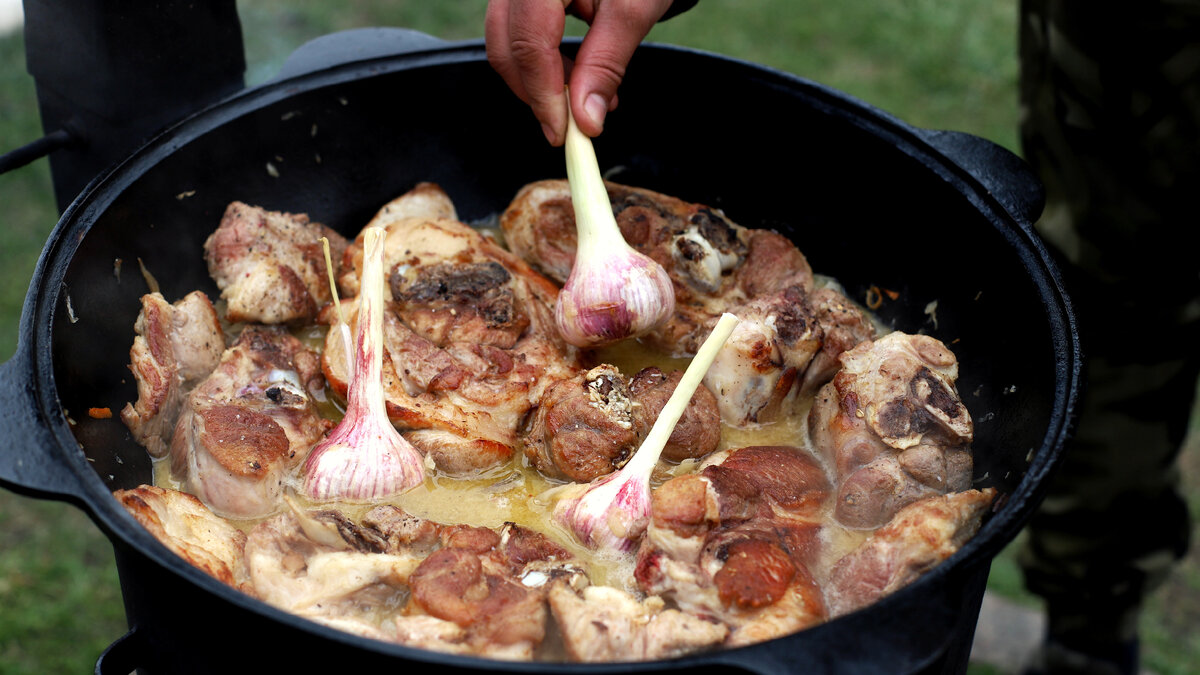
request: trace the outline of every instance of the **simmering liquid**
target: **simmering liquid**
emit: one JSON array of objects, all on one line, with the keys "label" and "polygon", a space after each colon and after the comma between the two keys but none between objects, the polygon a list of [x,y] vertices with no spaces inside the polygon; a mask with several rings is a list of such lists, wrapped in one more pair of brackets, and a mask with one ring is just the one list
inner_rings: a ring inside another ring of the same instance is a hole
[{"label": "simmering liquid", "polygon": [[[540,475],[519,452],[507,463],[470,478],[452,477],[430,468],[425,483],[398,497],[371,504],[310,502],[297,491],[287,490],[299,504],[316,509],[336,508],[357,522],[366,511],[381,503],[392,504],[413,515],[443,524],[464,524],[498,529],[507,521],[543,533],[575,554],[594,584],[608,585],[636,593],[633,576],[634,556],[630,554],[615,558],[600,554],[578,544],[571,533],[551,520],[556,492],[563,484]],[[812,399],[799,401],[775,423],[744,430],[723,425],[717,453],[752,445],[779,445],[796,447],[811,454],[823,467],[825,463],[813,451],[807,431],[806,418]],[[631,341],[599,351],[598,360],[614,365],[629,377],[646,366],[656,366],[667,372],[686,368],[689,360],[665,358]],[[831,503],[821,517],[825,520],[823,553],[812,571],[818,582],[824,582],[833,563],[863,541],[869,531],[845,529],[834,521]],[[654,487],[673,477],[696,471],[704,461],[688,460],[678,464],[661,461],[651,481]],[[155,463],[155,485],[178,490],[186,487],[170,474],[169,461],[160,460]],[[309,347],[319,352],[323,345],[326,326],[300,328],[295,334]],[[323,415],[339,421],[343,413],[337,397],[328,392],[324,400],[317,403]],[[247,531],[259,520],[229,521]]]}]

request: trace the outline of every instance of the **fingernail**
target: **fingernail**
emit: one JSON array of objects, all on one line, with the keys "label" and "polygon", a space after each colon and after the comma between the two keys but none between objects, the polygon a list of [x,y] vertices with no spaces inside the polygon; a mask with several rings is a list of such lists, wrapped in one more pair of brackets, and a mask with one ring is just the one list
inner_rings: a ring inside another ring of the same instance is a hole
[{"label": "fingernail", "polygon": [[593,93],[586,97],[584,104],[584,108],[588,115],[596,125],[602,127],[607,110],[607,101],[599,93]]},{"label": "fingernail", "polygon": [[551,145],[555,144],[557,140],[557,136],[552,126],[548,124],[542,124],[541,126],[543,133],[547,140]]}]

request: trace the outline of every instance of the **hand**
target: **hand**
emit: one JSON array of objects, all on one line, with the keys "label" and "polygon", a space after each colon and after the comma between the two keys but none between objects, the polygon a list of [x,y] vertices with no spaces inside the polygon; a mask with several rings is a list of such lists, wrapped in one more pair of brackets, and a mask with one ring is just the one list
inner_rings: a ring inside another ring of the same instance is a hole
[{"label": "hand", "polygon": [[[521,100],[530,105],[551,145],[561,145],[565,137],[568,101],[563,87],[569,73],[570,106],[580,130],[593,137],[601,133],[606,113],[616,107],[618,88],[634,50],[653,26],[666,12],[673,0],[489,0],[486,19],[485,37],[489,62]],[[590,25],[574,62],[563,58],[559,51],[568,11]]]}]

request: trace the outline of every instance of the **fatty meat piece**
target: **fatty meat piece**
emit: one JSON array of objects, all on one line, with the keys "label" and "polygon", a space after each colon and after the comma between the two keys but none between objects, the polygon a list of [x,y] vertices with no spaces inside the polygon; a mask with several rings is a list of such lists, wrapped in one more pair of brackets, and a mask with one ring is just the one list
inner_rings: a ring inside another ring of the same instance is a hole
[{"label": "fatty meat piece", "polygon": [[748,446],[729,453],[719,464],[711,464],[699,472],[674,478],[654,490],[651,523],[637,553],[636,581],[644,593],[661,596],[692,615],[716,617],[731,628],[726,646],[740,646],[785,635],[824,621],[827,615],[821,591],[811,570],[821,548],[822,508],[831,490],[821,467],[801,449],[781,446]]},{"label": "fatty meat piece", "polygon": [[216,367],[224,348],[224,337],[216,311],[206,295],[199,291],[194,291],[172,305],[157,292],[141,296],[142,308],[135,323],[136,336],[130,351],[130,368],[137,382],[138,398],[137,403],[127,403],[120,415],[136,441],[143,445],[153,457],[163,457],[167,452],[169,440],[187,392]]},{"label": "fatty meat piece", "polygon": [[199,500],[191,494],[149,485],[142,485],[136,488],[116,491],[112,494],[130,514],[158,540],[188,563],[223,583],[253,595],[253,589],[248,586],[249,576],[244,553],[246,534],[214,514]]},{"label": "fatty meat piece", "polygon": [[[411,443],[433,460],[440,470],[455,474],[468,474],[506,462],[516,449],[518,426],[551,383],[574,376],[580,369],[578,352],[559,338],[552,317],[557,290],[553,284],[475,229],[451,219],[410,216],[415,204],[438,204],[434,186],[424,185],[418,203],[409,192],[381,210],[371,224],[386,228],[385,267],[390,273],[386,293],[391,300],[384,322],[385,354],[383,376],[388,415]],[[324,350],[323,369],[335,391],[344,392],[348,383],[345,352],[337,331],[330,331]],[[356,290],[357,259],[361,256],[361,243],[356,240],[346,250],[340,284],[345,290]],[[343,300],[345,320],[355,322],[355,301]],[[333,323],[331,311],[323,318]]]},{"label": "fatty meat piece", "polygon": [[895,332],[877,340],[864,342],[840,355],[842,367],[832,381],[820,389],[807,421],[813,445],[834,470],[837,492],[834,515],[846,527],[870,529],[883,525],[902,507],[920,498],[968,489],[972,473],[973,461],[969,446],[973,437],[973,421],[956,392],[957,361],[953,353],[934,337]]},{"label": "fatty meat piece", "polygon": [[323,391],[324,381],[319,370],[319,356],[282,328],[252,325],[245,328],[236,342],[224,353],[217,368],[189,394],[172,439],[170,450],[173,474],[184,480],[187,487],[219,515],[236,519],[266,516],[278,509],[285,480],[334,424],[319,414],[315,397]]},{"label": "fatty meat piece", "polygon": [[277,212],[235,201],[229,204],[218,227],[204,243],[205,255],[210,274],[221,290],[221,297],[227,302],[226,315],[229,321],[274,324],[312,322],[316,317],[318,310],[332,300],[321,237],[326,237],[330,243],[332,260],[338,260],[346,246],[345,238],[329,227],[309,220],[308,215]]}]

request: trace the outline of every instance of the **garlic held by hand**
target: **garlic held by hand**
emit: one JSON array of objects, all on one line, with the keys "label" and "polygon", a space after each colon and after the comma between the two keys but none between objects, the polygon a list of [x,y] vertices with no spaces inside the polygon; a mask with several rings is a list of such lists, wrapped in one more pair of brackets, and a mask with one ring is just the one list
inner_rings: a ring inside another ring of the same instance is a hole
[{"label": "garlic held by hand", "polygon": [[587,485],[578,485],[564,490],[553,511],[554,520],[572,530],[581,543],[596,549],[621,552],[629,551],[649,525],[651,510],[650,478],[667,441],[712,362],[739,322],[733,314],[722,315],[688,367],[637,452],[622,468]]},{"label": "garlic held by hand", "polygon": [[364,253],[357,323],[356,347],[352,359],[345,417],[329,435],[312,449],[304,465],[303,492],[311,498],[321,500],[369,501],[399,494],[422,483],[425,476],[424,462],[420,454],[398,432],[387,417],[382,379],[384,290],[383,254],[385,234],[383,228],[369,227],[364,231]]},{"label": "garlic held by hand", "polygon": [[630,247],[625,241],[616,223],[591,141],[577,127],[572,117],[568,116],[568,129],[565,144],[568,178],[577,227],[577,246],[572,269],[556,303],[555,321],[564,339],[575,346],[587,348],[600,346],[650,332],[673,316],[675,301],[672,280],[660,264]]}]

